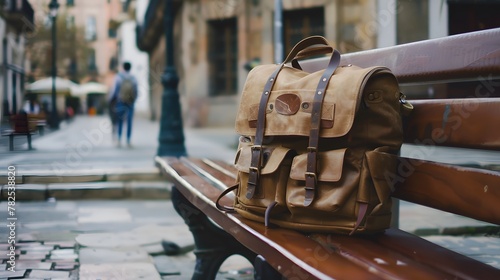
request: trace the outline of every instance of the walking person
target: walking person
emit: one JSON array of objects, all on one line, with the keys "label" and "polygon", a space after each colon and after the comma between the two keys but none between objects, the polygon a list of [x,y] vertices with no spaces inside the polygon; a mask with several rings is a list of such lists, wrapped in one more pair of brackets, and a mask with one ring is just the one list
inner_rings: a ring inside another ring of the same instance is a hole
[{"label": "walking person", "polygon": [[116,75],[111,95],[110,102],[111,104],[115,102],[114,110],[116,115],[117,135],[117,146],[121,147],[121,140],[123,129],[123,122],[126,121],[127,127],[126,141],[128,146],[131,147],[131,142],[132,126],[134,111],[134,104],[138,94],[137,79],[129,73],[132,66],[130,62],[123,62],[123,71],[122,71]]}]

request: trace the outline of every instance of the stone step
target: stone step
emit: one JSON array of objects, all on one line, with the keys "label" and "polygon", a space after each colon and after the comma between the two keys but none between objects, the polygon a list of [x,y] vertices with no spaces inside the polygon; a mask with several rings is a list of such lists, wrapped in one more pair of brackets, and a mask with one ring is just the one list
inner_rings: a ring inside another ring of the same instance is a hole
[{"label": "stone step", "polygon": [[[171,184],[165,180],[162,181],[117,181],[93,182],[61,183],[41,183],[35,184],[31,183],[25,184],[19,184],[15,186],[15,201],[38,201],[50,199],[63,200],[107,199],[170,199]],[[1,194],[0,196],[2,200],[12,197],[12,193],[9,195],[8,185],[2,185]]]},{"label": "stone step", "polygon": [[17,184],[39,184],[62,183],[74,183],[95,182],[118,181],[159,181],[163,179],[158,168],[154,167],[148,167],[146,168],[134,168],[112,169],[101,169],[97,170],[93,169],[73,170],[57,170],[53,169],[49,170],[29,170],[17,171],[14,176],[13,176],[7,172],[3,172],[0,175],[0,186],[14,182]]}]

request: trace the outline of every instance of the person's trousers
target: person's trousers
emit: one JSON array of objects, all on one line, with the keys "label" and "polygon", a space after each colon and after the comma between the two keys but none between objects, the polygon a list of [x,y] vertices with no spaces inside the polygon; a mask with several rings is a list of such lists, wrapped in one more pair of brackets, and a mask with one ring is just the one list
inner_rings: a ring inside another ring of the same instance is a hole
[{"label": "person's trousers", "polygon": [[123,123],[126,119],[127,125],[127,143],[130,143],[130,141],[132,130],[132,124],[134,111],[134,107],[133,104],[131,105],[125,103],[119,102],[116,105],[117,126],[118,140],[120,142],[123,130]]}]

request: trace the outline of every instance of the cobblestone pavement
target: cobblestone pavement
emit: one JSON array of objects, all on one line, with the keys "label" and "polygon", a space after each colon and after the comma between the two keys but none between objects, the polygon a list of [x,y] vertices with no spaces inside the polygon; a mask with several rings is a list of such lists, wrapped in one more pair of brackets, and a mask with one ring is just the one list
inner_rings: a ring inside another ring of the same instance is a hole
[{"label": "cobblestone pavement", "polygon": [[[194,244],[190,233],[183,221],[177,214],[169,200],[85,200],[68,201],[18,202],[15,207],[15,227],[0,227],[0,247],[2,260],[0,278],[25,277],[22,279],[131,279],[190,279],[195,265],[195,258],[192,252]],[[219,278],[246,279],[250,265],[236,258],[227,262],[221,270]],[[174,242],[183,249],[179,255],[166,256],[161,244],[163,240]],[[9,206],[3,201],[0,205],[0,219],[6,221],[10,217],[5,210]],[[15,237],[16,243],[8,244],[10,235]],[[9,251],[12,244],[16,248],[13,252]]]}]

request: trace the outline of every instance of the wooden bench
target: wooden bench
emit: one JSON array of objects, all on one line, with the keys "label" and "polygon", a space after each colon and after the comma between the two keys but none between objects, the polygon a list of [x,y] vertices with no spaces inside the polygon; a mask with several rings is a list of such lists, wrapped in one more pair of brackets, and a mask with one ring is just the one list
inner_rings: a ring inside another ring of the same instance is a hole
[{"label": "wooden bench", "polygon": [[[429,88],[445,90],[452,87],[443,83],[470,81],[472,84],[459,83],[458,89],[471,98],[411,100],[415,110],[404,122],[406,155],[401,155],[398,170],[393,179],[397,187],[392,197],[494,224],[500,226],[500,152],[500,98],[490,97],[499,91],[500,64],[500,28],[470,34],[466,34],[344,55],[341,64],[354,64],[363,67],[383,65],[393,70],[401,84],[403,92],[410,89],[407,85],[425,85]],[[499,269],[442,247],[397,228],[388,229],[383,234],[363,237],[344,236],[331,234],[305,234],[281,228],[266,228],[261,224],[247,220],[237,214],[220,212],[214,204],[220,193],[235,182],[237,171],[231,163],[203,158],[182,158],[156,157],[156,164],[175,185],[172,196],[175,208],[192,231],[196,244],[195,252],[197,261],[193,279],[213,279],[221,263],[230,255],[241,254],[254,264],[256,279],[380,279],[500,279]],[[447,164],[430,160],[441,147],[459,147],[464,149],[453,149]],[[324,67],[325,59],[316,59],[303,64],[303,68],[318,69]],[[477,150],[493,154],[493,161],[483,163],[477,156]],[[229,205],[233,202],[227,196],[221,203]],[[432,82],[441,84],[431,87]]]},{"label": "wooden bench", "polygon": [[44,135],[45,127],[47,126],[47,122],[45,113],[40,113],[36,114],[28,114],[30,125],[31,128],[36,128],[36,131],[42,136]]},{"label": "wooden bench", "polygon": [[14,115],[10,117],[11,129],[2,131],[2,136],[9,136],[9,150],[12,151],[14,150],[14,136],[27,136],[28,150],[32,150],[31,137],[35,132],[35,125],[31,123],[28,115],[24,113],[19,113],[21,114]]}]

